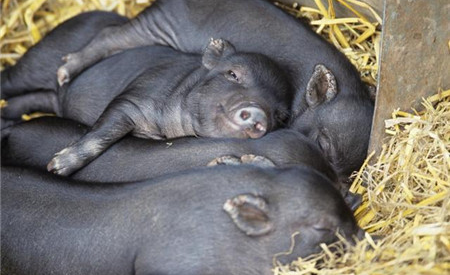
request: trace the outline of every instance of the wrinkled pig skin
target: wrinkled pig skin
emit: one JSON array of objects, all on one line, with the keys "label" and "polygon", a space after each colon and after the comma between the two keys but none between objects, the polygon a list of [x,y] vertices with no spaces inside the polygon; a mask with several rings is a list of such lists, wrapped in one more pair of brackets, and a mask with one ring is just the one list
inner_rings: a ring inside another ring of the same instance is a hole
[{"label": "wrinkled pig skin", "polygon": [[277,260],[286,263],[300,256],[304,257],[319,250],[319,244],[333,242],[336,238],[336,230],[350,239],[362,233],[340,195],[327,179],[308,168],[264,169],[248,165],[244,166],[222,166],[193,170],[136,183],[97,184],[80,182],[47,173],[11,167],[2,167],[1,201],[2,213],[1,249],[2,265],[2,274],[122,274],[271,274],[273,256],[277,253],[288,251],[291,245],[291,235],[297,232],[294,249],[288,256],[278,256]]}]

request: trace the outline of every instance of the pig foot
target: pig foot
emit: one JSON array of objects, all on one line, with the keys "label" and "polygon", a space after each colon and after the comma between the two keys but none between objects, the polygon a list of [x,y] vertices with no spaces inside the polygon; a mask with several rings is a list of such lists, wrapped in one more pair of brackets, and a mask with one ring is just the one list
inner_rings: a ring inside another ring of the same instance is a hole
[{"label": "pig foot", "polygon": [[59,86],[63,86],[64,84],[69,82],[70,81],[70,77],[69,74],[68,69],[63,66],[59,68],[57,72],[57,78]]},{"label": "pig foot", "polygon": [[67,62],[65,64],[58,68],[57,74],[57,78],[59,86],[63,86],[66,83],[70,82],[71,78],[71,76],[78,74],[80,69],[78,68],[82,67],[81,57],[80,54],[76,53],[70,53],[72,54],[68,54],[61,59],[65,62]]},{"label": "pig foot", "polygon": [[258,156],[250,154],[247,154],[240,157],[240,158],[233,156],[223,156],[215,159],[210,162],[207,166],[224,165],[231,165],[250,164],[255,165],[261,167],[275,167],[275,165],[272,161],[267,158],[262,156]]},{"label": "pig foot", "polygon": [[71,147],[68,147],[55,154],[52,160],[48,163],[47,168],[48,171],[58,175],[67,176],[71,174],[79,169],[85,165],[85,161],[80,157],[75,148]]}]

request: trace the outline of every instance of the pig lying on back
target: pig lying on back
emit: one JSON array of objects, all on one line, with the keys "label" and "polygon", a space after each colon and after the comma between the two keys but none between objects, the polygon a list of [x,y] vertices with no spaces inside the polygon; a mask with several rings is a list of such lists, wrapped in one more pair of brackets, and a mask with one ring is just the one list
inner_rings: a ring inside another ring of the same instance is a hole
[{"label": "pig lying on back", "polygon": [[[319,145],[331,163],[338,169],[349,174],[360,167],[365,158],[369,142],[374,105],[370,95],[355,68],[343,54],[304,24],[276,7],[270,1],[256,0],[165,0],[156,2],[133,19],[120,26],[108,27],[101,31],[88,46],[65,57],[67,63],[58,70],[58,78],[62,84],[91,64],[104,57],[121,50],[138,46],[158,44],[168,45],[180,51],[200,53],[204,46],[203,41],[212,36],[227,39],[240,50],[262,53],[272,58],[288,72],[296,92],[291,107],[291,125],[300,130]],[[56,81],[55,74],[52,81]]]},{"label": "pig lying on back", "polygon": [[[101,62],[82,75],[66,90],[36,92],[9,98],[7,107],[1,112],[4,118],[16,118],[22,113],[28,111],[46,111],[51,110],[64,117],[73,118],[93,126],[91,130],[77,142],[57,153],[48,166],[48,170],[61,175],[68,175],[86,165],[112,144],[129,133],[141,138],[162,139],[186,136],[256,138],[277,127],[286,113],[288,85],[282,71],[269,59],[259,54],[239,53],[226,41],[218,39],[210,41],[202,56],[178,53],[167,47],[157,46],[135,49],[121,53]],[[5,78],[6,82],[16,82],[12,76],[17,76],[29,60],[36,62],[46,62],[46,57],[55,45],[63,48],[79,36],[61,37],[55,35],[41,41],[41,50],[31,52],[32,57],[25,58],[23,63],[11,68]],[[97,22],[102,13],[90,13],[77,20],[78,24],[71,22],[60,26],[58,30],[75,33],[84,25]],[[142,60],[133,64],[129,60]],[[12,86],[6,83],[6,87]]]},{"label": "pig lying on back", "polygon": [[336,240],[335,232],[339,231],[347,238],[363,233],[357,225],[352,214],[340,196],[327,179],[306,168],[274,169],[262,169],[250,166],[239,166],[195,170],[136,183],[105,185],[79,182],[45,173],[40,173],[18,168],[2,167],[1,199],[2,203],[2,240],[1,244],[2,274],[102,274],[187,274],[264,274],[270,275],[274,254],[290,250],[292,235],[297,232],[294,249],[290,255],[275,258],[283,263],[317,252],[321,243],[328,243]]}]

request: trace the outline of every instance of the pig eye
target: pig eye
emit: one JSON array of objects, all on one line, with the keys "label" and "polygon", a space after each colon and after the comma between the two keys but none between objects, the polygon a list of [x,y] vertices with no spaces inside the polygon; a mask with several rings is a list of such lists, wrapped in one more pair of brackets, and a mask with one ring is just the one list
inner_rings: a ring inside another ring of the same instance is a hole
[{"label": "pig eye", "polygon": [[320,224],[317,224],[312,226],[314,230],[321,231],[332,231],[332,229]]},{"label": "pig eye", "polygon": [[239,82],[239,79],[235,73],[236,72],[234,72],[231,70],[230,69],[227,73],[227,74],[229,77],[230,78],[236,81],[237,82]]},{"label": "pig eye", "polygon": [[334,226],[325,220],[322,220],[317,223],[313,225],[312,226],[313,229],[318,232],[322,234],[334,234],[336,230]]},{"label": "pig eye", "polygon": [[313,229],[318,233],[324,235],[332,235],[336,232],[335,231],[329,228],[322,227],[318,226],[313,226]]}]

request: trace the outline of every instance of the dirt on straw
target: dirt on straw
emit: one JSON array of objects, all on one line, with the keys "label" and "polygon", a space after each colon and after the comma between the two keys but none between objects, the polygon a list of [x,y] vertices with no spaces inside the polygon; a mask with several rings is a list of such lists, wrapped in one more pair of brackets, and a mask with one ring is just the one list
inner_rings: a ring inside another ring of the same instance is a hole
[{"label": "dirt on straw", "polygon": [[[450,148],[450,89],[423,101],[424,111],[420,113],[413,111],[409,113],[397,110],[393,112],[392,119],[386,120],[386,133],[391,136],[374,165],[367,165],[370,155],[361,169],[355,176],[351,190],[363,195],[362,205],[356,210],[355,215],[360,225],[367,231],[366,238],[351,246],[343,239],[331,245],[322,245],[322,252],[293,262],[285,266],[276,263],[273,270],[275,275],[328,274],[450,274],[450,196],[449,192]],[[132,18],[154,0],[30,0],[26,1],[4,0],[2,4],[2,12],[0,32],[0,59],[1,67],[13,65],[25,53],[28,48],[36,43],[49,31],[62,22],[81,12],[95,9],[113,11]],[[362,1],[354,0],[328,0],[329,8],[325,9],[324,0],[315,0],[316,6],[312,7],[289,6],[277,3],[275,4],[297,17],[308,20],[314,30],[323,36],[345,54],[358,69],[363,80],[372,85],[376,84],[380,46],[380,32],[381,18]],[[336,2],[345,6],[354,13],[355,17],[337,18],[333,6]],[[354,7],[370,9],[378,22],[370,22],[356,11]],[[383,236],[377,242],[371,236]]]}]

